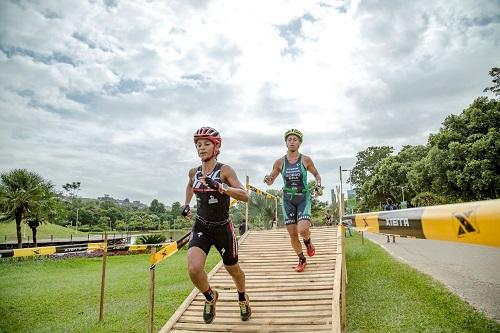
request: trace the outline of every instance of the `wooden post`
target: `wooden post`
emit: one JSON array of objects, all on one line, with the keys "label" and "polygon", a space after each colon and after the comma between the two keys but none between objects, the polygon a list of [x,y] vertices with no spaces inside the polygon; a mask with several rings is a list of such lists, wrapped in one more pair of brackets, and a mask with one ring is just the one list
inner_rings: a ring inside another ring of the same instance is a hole
[{"label": "wooden post", "polygon": [[[155,265],[151,265],[150,268],[150,284],[149,297],[148,318],[148,333],[153,333],[154,319],[154,306],[155,284]],[[156,251],[155,247],[151,248],[151,254],[154,254]]]},{"label": "wooden post", "polygon": [[276,196],[275,199],[275,214],[276,228],[278,224],[278,200]]},{"label": "wooden post", "polygon": [[361,231],[362,244],[364,244],[364,231]]},{"label": "wooden post", "polygon": [[342,264],[341,279],[341,332],[343,333],[347,332],[346,327],[346,298],[347,276],[346,259],[345,246],[345,239],[341,237]]},{"label": "wooden post", "polygon": [[[248,226],[249,220],[248,221],[249,215],[249,205],[247,200],[245,207],[245,232],[249,231],[248,230]],[[246,176],[246,188],[245,186],[248,195],[250,196],[249,186],[249,176]]]},{"label": "wooden post", "polygon": [[103,321],[103,313],[104,307],[103,309],[104,301],[105,280],[106,271],[106,267],[107,249],[107,233],[105,234],[104,243],[103,255],[102,264],[102,272],[101,283],[100,304],[99,321]]}]

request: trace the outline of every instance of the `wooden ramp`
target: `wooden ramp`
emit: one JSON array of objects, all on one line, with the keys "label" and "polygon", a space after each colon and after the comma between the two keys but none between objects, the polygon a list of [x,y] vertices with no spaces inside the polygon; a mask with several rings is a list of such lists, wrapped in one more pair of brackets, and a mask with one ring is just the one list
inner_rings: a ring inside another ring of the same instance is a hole
[{"label": "wooden ramp", "polygon": [[337,228],[332,227],[311,228],[313,244],[316,248],[316,255],[308,259],[305,271],[299,274],[292,269],[297,263],[297,257],[292,250],[288,234],[285,229],[258,231],[251,231],[242,239],[239,250],[239,262],[246,275],[246,283],[252,309],[252,316],[248,322],[241,322],[237,300],[237,293],[233,281],[220,262],[209,274],[211,287],[219,292],[215,321],[208,325],[203,322],[202,315],[205,297],[195,289],[187,298],[162,329],[161,333],[168,332],[186,333],[201,332],[312,332],[318,333],[327,332],[340,332],[340,315],[339,304],[341,281],[342,262],[342,237],[337,237]]}]

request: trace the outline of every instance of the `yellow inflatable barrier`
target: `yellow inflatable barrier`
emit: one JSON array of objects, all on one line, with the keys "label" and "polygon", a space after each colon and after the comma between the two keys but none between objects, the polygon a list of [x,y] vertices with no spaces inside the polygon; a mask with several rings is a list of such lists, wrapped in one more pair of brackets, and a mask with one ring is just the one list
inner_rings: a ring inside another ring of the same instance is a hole
[{"label": "yellow inflatable barrier", "polygon": [[386,211],[348,215],[344,216],[343,221],[350,220],[357,228],[371,232],[437,240],[442,240],[493,246],[500,246],[500,199],[455,204]]}]

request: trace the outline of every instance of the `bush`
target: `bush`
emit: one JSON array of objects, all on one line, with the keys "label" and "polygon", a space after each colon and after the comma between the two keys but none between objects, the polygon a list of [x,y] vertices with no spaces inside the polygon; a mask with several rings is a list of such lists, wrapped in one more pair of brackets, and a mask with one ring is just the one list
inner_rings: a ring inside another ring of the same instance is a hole
[{"label": "bush", "polygon": [[144,235],[137,239],[136,243],[139,244],[159,244],[165,242],[166,238],[166,236],[161,234],[151,234],[147,235]]}]

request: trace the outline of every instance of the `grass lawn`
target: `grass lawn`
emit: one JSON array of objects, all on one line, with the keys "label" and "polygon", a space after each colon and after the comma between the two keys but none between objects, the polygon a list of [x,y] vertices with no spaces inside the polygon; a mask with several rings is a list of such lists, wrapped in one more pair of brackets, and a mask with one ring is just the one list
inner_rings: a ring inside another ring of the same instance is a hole
[{"label": "grass lawn", "polygon": [[[69,240],[71,233],[74,237],[79,236],[86,236],[86,233],[81,232],[61,226],[54,224],[46,224],[44,223],[37,228],[37,239],[50,239],[52,234],[56,238],[68,238]],[[10,221],[12,222],[0,223],[0,242],[9,241],[17,241],[16,228],[15,221]],[[21,226],[21,233],[24,238],[26,234],[25,241],[29,235],[29,240],[32,240],[32,232],[30,228],[26,225],[26,232],[24,235],[24,229],[25,227],[23,223]]]},{"label": "grass lawn", "polygon": [[364,245],[361,244],[361,236],[353,233],[353,237],[346,238],[348,283],[347,294],[347,320],[348,332],[475,332],[500,332],[500,324],[488,319],[481,313],[447,289],[443,284],[426,275],[395,259],[379,246],[365,239]]},{"label": "grass lawn", "polygon": [[[0,261],[0,332],[145,332],[147,328],[147,316],[149,277],[148,255],[108,256],[104,322],[98,324],[101,258],[81,258],[62,260],[51,260],[41,257],[16,260],[7,258]],[[446,289],[443,285],[429,277],[394,259],[381,248],[368,240],[362,246],[359,234],[347,239],[347,262],[349,283],[347,293],[347,316],[349,332],[500,332],[500,324],[490,320]],[[175,311],[192,289],[186,267],[186,251],[182,250],[157,266],[156,275],[155,331],[159,330]],[[219,261],[219,255],[213,249],[207,262],[207,271]]]},{"label": "grass lawn", "polygon": [[[62,260],[51,260],[41,257],[35,258],[31,257],[23,260],[7,259],[0,260],[0,332],[44,332],[48,333],[63,332],[147,332],[147,315],[149,288],[149,268],[148,255],[108,256],[105,298],[104,319],[102,323],[98,323],[101,270],[102,262],[101,258],[81,258]],[[183,250],[161,263],[156,267],[155,314],[155,331],[159,330],[175,311],[192,289],[192,285],[187,273],[187,251]],[[207,260],[207,272],[217,263],[220,257],[213,248]]]}]

